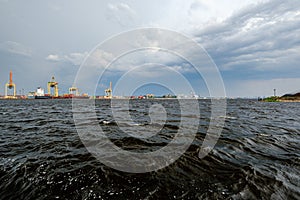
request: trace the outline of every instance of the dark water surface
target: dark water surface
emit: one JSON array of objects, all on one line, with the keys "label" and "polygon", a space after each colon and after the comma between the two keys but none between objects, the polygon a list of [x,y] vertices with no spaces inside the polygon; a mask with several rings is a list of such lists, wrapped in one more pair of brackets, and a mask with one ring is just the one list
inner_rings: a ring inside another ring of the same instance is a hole
[{"label": "dark water surface", "polygon": [[[121,172],[110,168],[102,164],[88,152],[77,134],[72,115],[72,102],[68,100],[1,100],[0,105],[0,199],[300,199],[300,103],[267,103],[250,100],[228,100],[227,115],[225,119],[225,126],[216,146],[204,159],[198,159],[198,152],[209,124],[210,112],[210,102],[206,100],[199,100],[201,113],[198,132],[194,141],[186,153],[171,165],[159,171],[139,174]],[[162,147],[168,144],[178,129],[180,118],[177,100],[167,100],[155,102],[164,104],[168,115],[168,119],[160,135],[147,142],[121,134],[117,126],[113,121],[109,108],[110,104],[108,100],[98,100],[96,104],[98,120],[101,126],[115,144],[127,150],[141,150]],[[148,108],[155,101],[140,100],[131,102],[130,114],[135,123],[149,123]]]}]

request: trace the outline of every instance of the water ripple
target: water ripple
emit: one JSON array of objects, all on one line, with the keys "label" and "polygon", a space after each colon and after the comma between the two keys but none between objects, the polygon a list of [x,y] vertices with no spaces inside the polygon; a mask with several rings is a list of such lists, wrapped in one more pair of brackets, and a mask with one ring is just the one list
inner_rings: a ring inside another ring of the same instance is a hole
[{"label": "water ripple", "polygon": [[[226,123],[221,136],[215,148],[203,159],[198,159],[198,152],[206,133],[209,124],[210,114],[210,100],[199,100],[201,115],[199,119],[199,128],[195,139],[187,152],[171,165],[158,171],[144,174],[132,174],[116,171],[102,164],[91,155],[85,148],[78,135],[72,118],[71,101],[67,100],[7,101],[2,100],[0,109],[0,199],[162,199],[300,199],[300,128],[299,103],[267,103],[244,100],[228,101],[227,116],[219,116],[225,118]],[[123,122],[131,126],[135,124],[142,126],[149,126],[148,108],[154,103],[162,103],[165,107],[168,114],[167,121],[163,128],[157,135],[147,138],[133,138],[120,130],[111,113],[109,101],[96,101],[97,119],[84,119],[77,128],[83,128],[90,123],[99,124],[113,143],[126,150],[137,152],[150,152],[161,148],[169,143],[178,131],[181,118],[178,102],[174,100],[167,101],[133,101],[130,110],[133,122]],[[195,113],[184,113],[184,121],[195,117]],[[153,129],[159,126],[154,124]]]}]

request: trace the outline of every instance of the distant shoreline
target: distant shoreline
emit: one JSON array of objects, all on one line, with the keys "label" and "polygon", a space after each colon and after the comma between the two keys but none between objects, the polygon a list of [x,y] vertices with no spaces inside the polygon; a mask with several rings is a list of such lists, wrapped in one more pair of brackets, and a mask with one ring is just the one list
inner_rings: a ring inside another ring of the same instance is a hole
[{"label": "distant shoreline", "polygon": [[291,100],[279,99],[279,102],[300,102],[300,99],[295,100]]},{"label": "distant shoreline", "polygon": [[271,96],[273,97],[268,97],[261,100],[264,102],[300,102],[300,98],[298,97],[283,97]]}]

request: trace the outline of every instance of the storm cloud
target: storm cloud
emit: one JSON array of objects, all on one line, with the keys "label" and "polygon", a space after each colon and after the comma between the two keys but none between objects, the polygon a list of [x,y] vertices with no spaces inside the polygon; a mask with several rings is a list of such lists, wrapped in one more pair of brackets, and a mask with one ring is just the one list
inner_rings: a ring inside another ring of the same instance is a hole
[{"label": "storm cloud", "polygon": [[[0,84],[4,86],[8,79],[9,70],[13,70],[16,86],[30,92],[39,86],[45,87],[51,76],[55,76],[60,84],[61,91],[66,91],[72,84],[79,68],[83,61],[96,46],[117,34],[137,28],[148,27],[155,27],[169,29],[182,33],[190,37],[202,45],[219,69],[223,78],[228,96],[245,96],[249,97],[271,95],[274,87],[281,94],[299,90],[300,76],[299,66],[300,56],[300,2],[292,0],[282,1],[278,0],[214,1],[194,0],[186,1],[127,1],[92,1],[88,3],[81,1],[60,1],[56,0],[43,2],[29,1],[0,1],[0,23],[1,27],[0,38],[0,61],[1,67]],[[188,64],[169,55],[162,54],[157,57],[157,61],[173,68],[188,77],[191,83],[196,81]],[[136,65],[140,65],[148,59],[141,53],[116,66],[116,72],[125,71],[131,69]],[[98,57],[105,61],[106,57],[111,55],[107,52],[98,52]],[[197,92],[202,96],[208,95],[201,90]],[[114,78],[112,69],[111,77],[106,77],[107,81]]]}]

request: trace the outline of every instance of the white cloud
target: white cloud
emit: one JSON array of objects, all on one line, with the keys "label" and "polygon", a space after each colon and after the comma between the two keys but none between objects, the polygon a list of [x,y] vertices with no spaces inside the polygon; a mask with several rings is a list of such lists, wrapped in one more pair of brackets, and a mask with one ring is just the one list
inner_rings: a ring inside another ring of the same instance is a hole
[{"label": "white cloud", "polygon": [[159,27],[167,27],[175,30],[182,31],[190,35],[195,29],[199,30],[205,27],[210,24],[219,23],[223,22],[239,10],[250,5],[268,1],[269,0],[229,0],[231,1],[225,0],[190,0],[186,1],[176,0],[178,1],[173,0],[171,5],[167,5],[168,7],[162,17],[155,22]]},{"label": "white cloud", "polygon": [[[118,73],[125,73],[131,70],[135,69],[135,73],[144,74],[143,76],[149,76],[160,75],[163,73],[158,73],[158,69],[164,67],[171,68],[181,73],[185,73],[194,72],[194,71],[191,65],[186,63],[187,62],[176,55],[169,52],[153,49],[155,50],[149,49],[142,49],[138,51],[135,51],[117,58],[114,54],[103,51],[103,50],[98,49],[89,56],[85,64],[89,67],[94,67],[95,69],[99,69],[103,70],[105,69],[115,74]],[[135,68],[139,66],[144,66],[137,70]]]},{"label": "white cloud", "polygon": [[0,43],[0,50],[5,51],[10,53],[15,54],[26,56],[31,56],[32,54],[32,49],[20,43],[12,41],[6,41],[2,43]]},{"label": "white cloud", "polygon": [[56,62],[69,62],[75,65],[79,66],[84,60],[84,59],[88,54],[88,52],[84,52],[82,53],[72,53],[65,55],[59,56],[61,55],[55,54],[51,54],[46,57],[46,60]]},{"label": "white cloud", "polygon": [[46,59],[46,60],[51,61],[57,62],[62,60],[61,59],[59,55],[55,54],[51,54],[47,56]]},{"label": "white cloud", "polygon": [[114,3],[116,4],[109,3],[107,6],[108,9],[106,15],[107,19],[111,20],[118,23],[120,25],[124,27],[125,26],[130,26],[134,24],[136,17],[136,13],[128,4],[122,3]]},{"label": "white cloud", "polygon": [[109,63],[114,59],[114,55],[111,53],[104,51],[100,49],[96,49],[88,58],[85,64],[86,65],[90,67],[100,68],[102,69],[106,68]]},{"label": "white cloud", "polygon": [[88,52],[83,52],[85,53],[70,53],[69,55],[65,55],[64,58],[65,60],[69,61],[75,65],[81,65],[81,64],[84,60],[88,54]]}]

